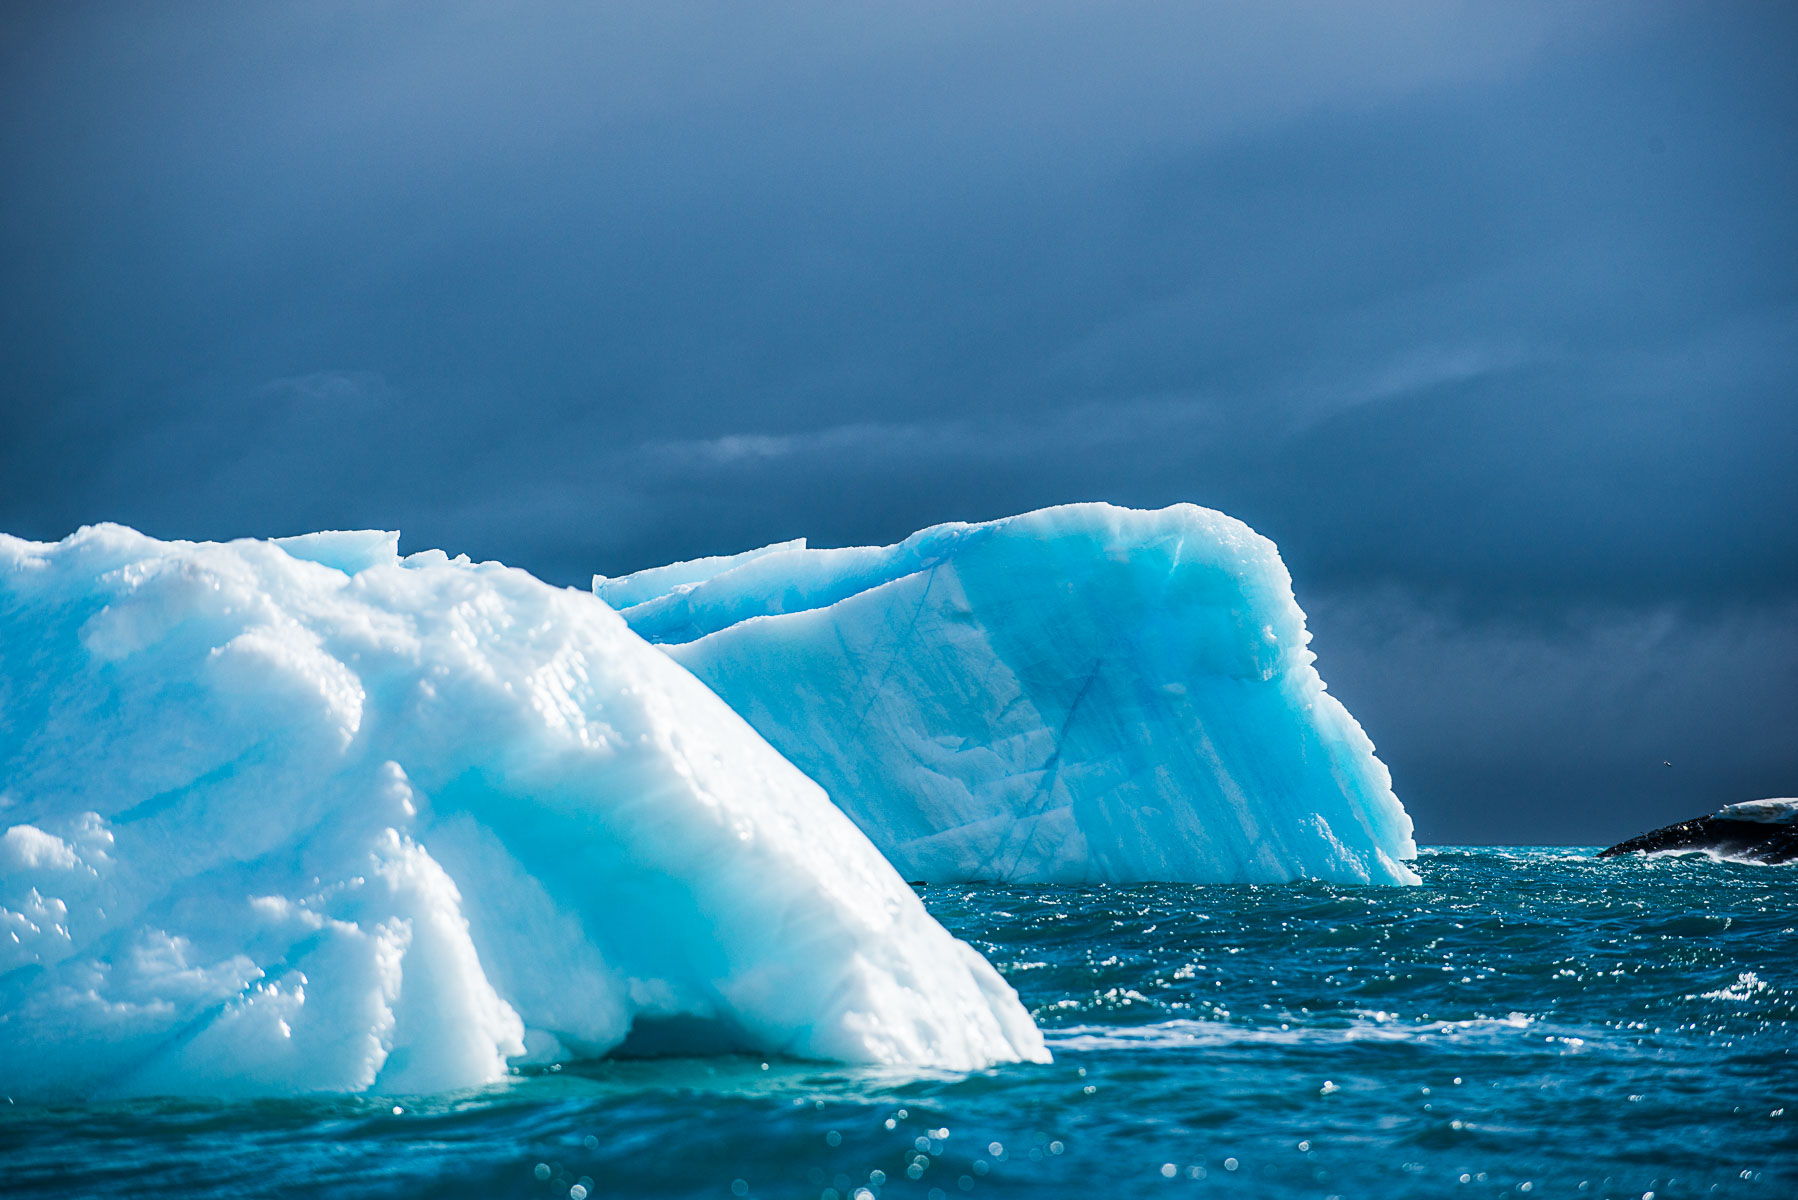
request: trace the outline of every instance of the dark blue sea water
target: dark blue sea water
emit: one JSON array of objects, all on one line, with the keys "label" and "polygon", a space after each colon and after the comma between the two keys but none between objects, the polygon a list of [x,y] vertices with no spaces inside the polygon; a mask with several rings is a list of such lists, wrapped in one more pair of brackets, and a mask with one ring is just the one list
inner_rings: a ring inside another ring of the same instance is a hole
[{"label": "dark blue sea water", "polygon": [[999,964],[1048,1033],[1056,1063],[940,1078],[752,1059],[613,1061],[519,1077],[500,1087],[431,1101],[315,1099],[252,1103],[158,1102],[55,1108],[0,1105],[0,1193],[52,1196],[628,1196],[888,1198],[986,1196],[1494,1197],[1798,1197],[1798,870],[1676,858],[1596,862],[1583,850],[1434,849],[1420,858],[1423,888],[1157,886],[1103,889],[967,887],[924,889],[931,911]]}]

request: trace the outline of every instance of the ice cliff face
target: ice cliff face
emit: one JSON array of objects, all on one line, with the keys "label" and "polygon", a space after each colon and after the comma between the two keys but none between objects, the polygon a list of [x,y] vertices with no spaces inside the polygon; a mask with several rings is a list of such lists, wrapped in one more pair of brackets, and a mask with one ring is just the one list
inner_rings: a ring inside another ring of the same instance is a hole
[{"label": "ice cliff face", "polygon": [[600,1055],[635,1034],[842,1061],[968,1067],[1044,1056],[1041,1039],[1011,990],[979,955],[937,926],[889,865],[822,792],[698,681],[649,646],[592,595],[549,587],[520,571],[428,553],[399,561],[394,534],[322,534],[280,542],[168,543],[103,525],[50,545],[0,536],[0,1092],[8,1095],[432,1090],[477,1084],[503,1074],[508,1060]]},{"label": "ice cliff face", "polygon": [[827,791],[909,880],[995,879],[1029,883],[1282,881],[1305,877],[1351,882],[1414,883],[1412,825],[1365,733],[1319,678],[1289,576],[1273,544],[1233,518],[1186,504],[1151,513],[1085,503],[983,524],[934,526],[892,547],[812,550],[797,542],[595,582],[594,587],[638,631],[693,671]]}]

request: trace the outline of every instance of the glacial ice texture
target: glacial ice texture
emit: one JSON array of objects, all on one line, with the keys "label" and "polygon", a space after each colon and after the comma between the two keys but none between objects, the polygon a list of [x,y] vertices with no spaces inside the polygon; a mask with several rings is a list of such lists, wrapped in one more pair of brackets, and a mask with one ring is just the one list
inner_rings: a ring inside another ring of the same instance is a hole
[{"label": "glacial ice texture", "polygon": [[604,1055],[630,1038],[854,1062],[968,1067],[1045,1056],[1037,1029],[992,966],[930,919],[904,882],[822,792],[709,691],[587,593],[549,587],[521,571],[428,553],[398,560],[396,534],[354,533],[223,544],[163,543],[118,526],[97,526],[52,545],[0,536],[0,1093],[16,1097],[163,1093],[426,1092],[493,1081],[512,1063]]},{"label": "glacial ice texture", "polygon": [[1234,518],[1186,504],[1152,512],[1081,503],[988,523],[937,525],[887,548],[808,549],[793,543],[593,583],[635,629],[689,668],[825,789],[908,879],[936,882],[987,879],[1024,883],[1329,881],[1414,884],[1412,824],[1366,734],[1320,679],[1289,575],[1273,543]]}]

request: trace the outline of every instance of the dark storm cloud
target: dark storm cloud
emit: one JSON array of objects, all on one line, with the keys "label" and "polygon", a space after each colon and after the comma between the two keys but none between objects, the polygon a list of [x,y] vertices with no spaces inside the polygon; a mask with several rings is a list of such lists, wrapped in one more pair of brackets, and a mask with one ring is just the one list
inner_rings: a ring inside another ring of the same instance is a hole
[{"label": "dark storm cloud", "polygon": [[[1660,778],[1634,775],[1641,728],[1736,729],[1689,794],[1798,773],[1787,734],[1798,709],[1791,615],[1798,600],[1798,89],[1789,66],[1798,26],[1783,6],[1615,7],[1368,4],[1349,6],[431,6],[14,6],[0,48],[0,529],[44,538],[108,518],[166,536],[215,537],[361,525],[528,566],[559,582],[799,535],[820,544],[893,539],[932,521],[989,517],[1071,499],[1204,503],[1237,514],[1279,541],[1319,626],[1324,668],[1385,748],[1426,834],[1528,837],[1522,828],[1450,819],[1460,798],[1521,789],[1618,812]],[[1642,652],[1601,632],[1656,623],[1657,686],[1640,687],[1609,656]],[[1558,704],[1574,737],[1541,736],[1534,715]],[[1504,674],[1515,657],[1539,664],[1540,689]],[[1479,746],[1508,729],[1503,771]],[[1439,701],[1444,678],[1465,682],[1461,708]],[[1630,717],[1631,696],[1655,696],[1657,718]],[[1380,610],[1429,635],[1390,637]]]},{"label": "dark storm cloud", "polygon": [[1792,790],[1791,725],[1798,692],[1798,605],[1712,611],[1696,617],[1675,607],[1589,608],[1561,614],[1555,622],[1499,616],[1469,623],[1396,593],[1324,598],[1308,606],[1328,684],[1372,734],[1426,840],[1447,843],[1539,840],[1604,844],[1624,838],[1630,828],[1663,826],[1747,796],[1782,795]]}]

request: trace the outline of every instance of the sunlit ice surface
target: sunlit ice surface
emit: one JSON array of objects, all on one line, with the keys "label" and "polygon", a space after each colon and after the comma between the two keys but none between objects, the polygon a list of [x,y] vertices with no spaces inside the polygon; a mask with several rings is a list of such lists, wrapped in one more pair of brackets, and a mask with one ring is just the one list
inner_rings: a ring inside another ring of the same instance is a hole
[{"label": "sunlit ice surface", "polygon": [[1323,684],[1289,574],[1273,542],[1228,515],[1186,503],[1152,511],[1089,503],[1058,506],[992,522],[934,525],[892,546],[807,549],[802,541],[593,581],[595,593],[725,699],[780,751],[820,784],[906,878],[930,883],[996,879],[1014,883],[1283,882],[1301,878],[1384,884],[1414,882],[1412,824],[1367,733]]},{"label": "sunlit ice surface", "polygon": [[960,1068],[1046,1054],[1024,1008],[991,966],[933,922],[911,889],[822,792],[712,693],[587,592],[552,587],[519,570],[429,551],[399,559],[397,534],[369,530],[221,543],[163,541],[104,524],[52,544],[0,536],[0,1094],[22,1100],[441,1092],[505,1079],[510,1065],[586,1060],[644,1039],[710,1053],[725,1045],[832,1061]]},{"label": "sunlit ice surface", "polygon": [[1585,850],[1436,849],[1420,854],[1421,887],[1151,885],[1107,888],[962,885],[921,889],[931,913],[997,964],[1045,1030],[1056,1061],[964,1073],[841,1067],[761,1056],[632,1057],[519,1071],[493,1086],[431,1099],[368,1097],[226,1103],[146,1100],[103,1106],[0,1105],[0,1150],[7,1190],[28,1195],[384,1195],[773,1197],[1154,1196],[1780,1197],[1798,1193],[1798,979],[1790,946],[1798,921],[1798,871],[1677,856],[1597,862]]}]

